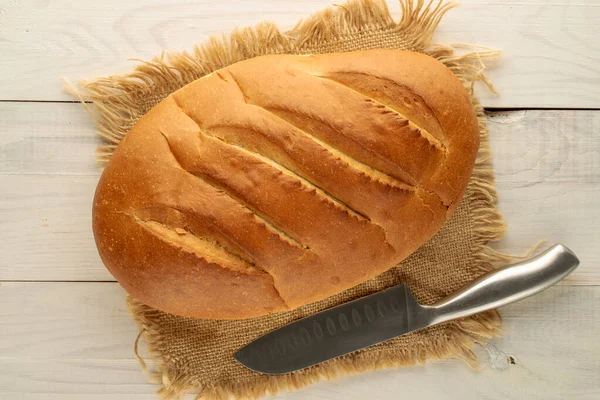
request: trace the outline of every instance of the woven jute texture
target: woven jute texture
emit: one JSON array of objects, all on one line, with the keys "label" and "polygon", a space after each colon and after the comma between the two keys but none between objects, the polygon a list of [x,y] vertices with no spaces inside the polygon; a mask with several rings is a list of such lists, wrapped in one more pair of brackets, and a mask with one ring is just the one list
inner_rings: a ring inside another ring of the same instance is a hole
[{"label": "woven jute texture", "polygon": [[[458,357],[472,365],[477,361],[471,349],[476,342],[483,343],[500,332],[500,316],[494,311],[418,331],[296,373],[279,376],[260,375],[234,362],[232,355],[236,350],[259,336],[296,319],[403,282],[407,283],[419,301],[425,304],[433,303],[492,268],[492,263],[503,258],[486,247],[489,241],[499,239],[504,231],[503,222],[495,206],[496,199],[485,118],[477,99],[472,97],[479,119],[481,146],[471,181],[459,208],[438,234],[402,263],[381,275],[356,287],[322,301],[295,310],[253,319],[230,321],[190,319],[170,315],[153,309],[132,298],[128,299],[131,312],[141,329],[140,338],[146,343],[152,364],[148,369],[141,358],[142,367],[160,387],[159,396],[174,400],[190,390],[203,399],[252,398],[286,389],[295,389],[319,380],[379,368],[404,366],[439,358]],[[194,80],[232,63],[265,54],[286,53],[300,54],[340,52],[378,48],[404,49],[423,52],[437,58],[452,70],[471,92],[475,80],[483,80],[483,61],[497,57],[496,52],[480,50],[456,56],[451,47],[430,44],[432,35],[442,16],[454,5],[444,2],[425,4],[421,1],[401,0],[402,12],[399,20],[393,20],[384,1],[372,0],[353,1],[324,10],[301,22],[292,31],[282,32],[272,23],[263,23],[253,28],[241,29],[198,46],[192,52],[164,54],[150,62],[143,62],[126,76],[115,76],[82,83],[78,97],[94,103],[92,113],[97,122],[98,131],[106,143],[98,151],[99,161],[107,161],[115,147],[137,120],[167,95]]]}]

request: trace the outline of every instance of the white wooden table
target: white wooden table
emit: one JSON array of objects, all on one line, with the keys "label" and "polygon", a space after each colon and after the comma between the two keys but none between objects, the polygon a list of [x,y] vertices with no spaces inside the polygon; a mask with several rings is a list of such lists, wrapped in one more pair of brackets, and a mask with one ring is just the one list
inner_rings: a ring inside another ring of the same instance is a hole
[{"label": "white wooden table", "polygon": [[[147,383],[131,350],[137,331],[124,306],[124,292],[103,267],[95,250],[90,225],[91,198],[100,172],[92,156],[97,143],[91,118],[62,91],[61,76],[74,78],[125,72],[134,65],[127,57],[149,58],[164,49],[187,49],[210,35],[267,19],[277,21],[285,27],[328,4],[330,0],[186,0],[89,1],[75,0],[0,0],[0,399],[112,399],[153,399],[156,387]],[[465,0],[463,6],[447,14],[434,38],[441,42],[475,43],[506,50],[503,64],[488,73],[502,94],[496,97],[480,91],[485,106],[490,109],[489,120],[501,206],[510,227],[508,237],[496,247],[507,252],[523,252],[540,238],[567,244],[581,257],[582,265],[568,280],[540,295],[503,309],[506,336],[479,350],[481,369],[474,372],[459,361],[444,361],[413,368],[375,372],[315,385],[299,392],[279,395],[277,399],[506,399],[600,399],[600,202],[600,44],[600,2],[596,0],[527,0],[523,1]],[[398,14],[398,4],[392,0],[389,7]]]}]

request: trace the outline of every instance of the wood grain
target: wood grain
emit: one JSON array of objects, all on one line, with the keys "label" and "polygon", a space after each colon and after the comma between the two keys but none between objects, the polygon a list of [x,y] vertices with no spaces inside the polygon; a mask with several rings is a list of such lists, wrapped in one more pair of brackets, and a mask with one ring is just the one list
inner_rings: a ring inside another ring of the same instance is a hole
[{"label": "wood grain", "polygon": [[195,44],[206,40],[209,36],[229,31],[237,26],[251,26],[263,20],[275,20],[285,26],[291,27],[300,19],[330,4],[329,0],[311,0],[299,2],[284,2],[276,0],[252,1],[234,1],[217,2],[209,0],[181,1],[166,3],[161,0],[137,1],[131,2],[112,0],[100,2],[84,2],[69,0],[51,0],[39,1],[28,0],[24,1],[4,1],[0,15],[0,51],[12,57],[0,57],[0,85],[3,89],[0,95],[0,100],[72,100],[62,89],[61,77],[76,79],[127,72],[135,65],[129,58],[151,59],[163,51],[192,49]]},{"label": "wood grain", "polygon": [[488,108],[600,108],[600,76],[597,72],[600,67],[600,48],[595,39],[600,33],[600,25],[596,23],[600,14],[600,4],[595,0],[584,1],[572,0],[539,0],[527,1],[463,0],[461,8],[449,13],[436,33],[435,39],[441,42],[476,44],[503,50],[502,63],[486,73],[501,94],[496,96],[484,90],[479,91],[482,103]]},{"label": "wood grain", "polygon": [[83,280],[114,280],[102,264],[96,250],[91,229],[91,211],[93,195],[98,178],[93,176],[37,175],[0,175],[0,185],[4,193],[0,197],[0,242],[2,246],[0,253],[0,280]]},{"label": "wood grain", "polygon": [[[11,55],[0,58],[0,100],[72,100],[62,89],[61,76],[73,79],[94,77],[126,72],[136,64],[127,58],[150,59],[164,50],[187,50],[212,35],[228,32],[236,26],[249,26],[264,20],[276,21],[284,28],[290,28],[300,19],[330,4],[331,0],[307,0],[302,2],[229,0],[222,1],[204,0],[169,2],[158,0],[131,2],[112,0],[89,2],[66,0],[35,0],[14,1],[4,0],[0,5],[0,54]],[[505,50],[503,65],[488,73],[502,93],[498,97],[481,90],[483,104],[488,107],[527,107],[600,108],[600,56],[596,39],[600,34],[600,8],[595,0],[566,0],[520,1],[464,0],[461,8],[451,11],[443,20],[435,37],[436,42],[477,44]],[[393,16],[399,16],[399,3],[395,0],[388,0]]]},{"label": "wood grain", "polygon": [[[100,171],[93,154],[96,144],[93,123],[79,104],[0,103],[0,113],[6,117],[0,120],[0,186],[4,190],[0,200],[0,243],[4,244],[0,257],[0,280],[114,280],[99,261],[90,227],[92,197]],[[583,261],[582,265],[565,283],[587,285],[600,284],[600,257],[595,249],[600,237],[596,224],[600,216],[600,206],[597,201],[600,191],[600,111],[537,111],[490,113],[489,123],[501,207],[510,227],[506,239],[496,246],[500,251],[521,254],[540,239],[563,243],[573,248]]]},{"label": "wood grain", "polygon": [[[30,100],[57,101],[74,100],[63,92],[61,76],[72,80],[126,72],[136,64],[129,57],[149,59],[164,50],[188,50],[208,37],[265,20],[276,21],[284,28],[330,4],[331,0],[280,1],[228,0],[144,1],[0,0],[0,399],[23,400],[154,400],[156,387],[148,383],[132,353],[137,328],[126,310],[123,291],[101,264],[94,245],[90,224],[92,195],[100,172],[93,155],[97,142],[91,120],[78,104],[2,102]],[[475,349],[482,362],[479,371],[470,370],[461,361],[447,360],[413,368],[373,372],[314,385],[301,391],[275,396],[280,400],[321,399],[507,399],[600,399],[600,314],[600,257],[598,253],[600,209],[600,111],[550,111],[536,110],[488,114],[501,208],[509,224],[508,236],[494,247],[507,253],[523,253],[540,238],[569,245],[581,257],[582,265],[564,284],[502,310],[506,334],[485,348]],[[504,50],[503,63],[487,72],[502,95],[495,96],[477,87],[484,106],[507,108],[600,108],[600,24],[600,6],[596,0],[535,0],[531,1],[463,0],[463,6],[447,14],[433,39],[438,42],[474,43]],[[393,14],[399,16],[399,2],[388,1]]]},{"label": "wood grain", "polygon": [[0,287],[0,319],[3,331],[0,343],[0,359],[89,359],[132,360],[133,340],[136,336],[137,328],[127,311],[124,290],[114,282],[100,283],[66,282],[5,282]]},{"label": "wood grain", "polygon": [[600,240],[600,235],[595,222],[600,220],[600,208],[597,203],[600,193],[600,113],[596,111],[547,111],[533,110],[503,113],[489,113],[489,126],[499,197],[499,206],[507,221],[509,227],[507,237],[497,245],[499,250],[514,253],[518,248],[522,253],[539,239],[544,239],[551,243],[561,242],[570,247],[581,257],[582,265],[576,273],[567,278],[566,283],[575,284],[600,284],[600,258],[595,246]]},{"label": "wood grain", "polygon": [[[481,361],[480,371],[473,371],[459,361],[448,360],[413,368],[371,372],[330,382],[322,382],[299,392],[276,396],[281,400],[304,399],[362,399],[371,396],[381,399],[413,398],[484,399],[524,398],[535,399],[596,399],[600,394],[600,342],[596,339],[600,333],[600,317],[596,306],[600,301],[600,287],[563,287],[552,288],[538,295],[502,309],[506,335],[493,341],[490,347],[476,349]],[[137,331],[124,306],[122,289],[115,283],[4,283],[0,288],[0,320],[4,336],[0,344],[0,398],[50,399],[62,394],[61,399],[87,398],[145,398],[152,399],[154,386],[147,384],[132,355],[132,347]]]},{"label": "wood grain", "polygon": [[0,102],[0,174],[29,175],[99,175],[100,169],[94,158],[95,147],[102,142],[93,134],[93,121],[80,104],[24,103]]}]

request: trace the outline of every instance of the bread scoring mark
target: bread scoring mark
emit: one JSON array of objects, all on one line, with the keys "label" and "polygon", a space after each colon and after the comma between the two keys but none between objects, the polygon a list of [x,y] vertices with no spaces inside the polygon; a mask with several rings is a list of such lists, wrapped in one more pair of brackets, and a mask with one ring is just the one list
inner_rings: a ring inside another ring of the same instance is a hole
[{"label": "bread scoring mark", "polygon": [[[311,190],[327,202],[335,206],[340,211],[345,212],[348,216],[356,218],[363,222],[370,224],[378,229],[382,232],[384,241],[389,247],[395,251],[395,247],[387,241],[388,231],[381,225],[371,220],[371,218],[365,214],[351,207],[346,203],[336,197],[325,190],[271,159],[260,154],[250,151],[239,145],[232,145],[242,151],[244,151],[249,153],[260,160],[276,168],[281,172],[289,175],[297,179],[297,181]],[[215,136],[207,135],[225,143],[231,145],[224,140]]]},{"label": "bread scoring mark", "polygon": [[132,215],[135,221],[142,227],[160,239],[176,246],[187,252],[192,254],[208,263],[213,264],[225,269],[248,274],[257,274],[266,273],[263,269],[231,252],[217,242],[209,239],[197,236],[192,231],[182,227],[172,228],[158,221],[143,219],[135,215]]},{"label": "bread scoring mark", "polygon": [[[299,130],[319,143],[324,144],[325,142],[319,138],[317,138],[314,134],[299,126],[288,118],[282,115],[284,113],[293,114],[298,116],[325,124],[342,136],[348,141],[359,147],[372,156],[378,159],[385,164],[391,165],[392,169],[399,169],[402,173],[402,179],[409,182],[402,182],[414,185],[417,183],[416,179],[398,165],[392,163],[375,152],[367,148],[361,143],[356,141],[345,134],[334,126],[328,121],[317,118],[313,116],[298,112],[298,110],[293,110],[281,107],[265,107],[259,104],[253,103],[240,84],[237,78],[230,72],[230,75],[237,86],[246,104],[258,107],[270,113],[275,117],[280,119]],[[352,157],[331,145],[327,143],[327,146],[341,153],[346,154],[347,157],[351,157],[353,161],[360,162]]]},{"label": "bread scoring mark", "polygon": [[[382,157],[375,152],[367,148],[362,144],[350,138],[334,126],[325,121],[297,111],[284,108],[266,107],[261,107],[276,117],[282,120],[288,124],[301,131],[323,147],[327,146],[330,149],[334,151],[339,155],[343,155],[347,160],[367,167],[384,175],[389,178],[406,186],[417,186],[418,180],[400,166]],[[403,177],[393,176],[374,167],[362,162],[329,144],[297,124],[289,118],[286,118],[286,114],[292,114],[321,123],[325,124],[341,135],[349,141],[357,145],[377,159],[385,164],[390,165],[392,169],[398,169]]]},{"label": "bread scoring mark", "polygon": [[[384,186],[393,190],[398,190],[406,192],[411,192],[415,190],[415,186],[410,185],[354,159],[324,142],[300,129],[261,107],[251,104],[247,105],[255,107],[282,121],[291,127],[296,135],[309,140],[313,142],[323,150],[328,153],[333,159],[354,171],[360,176],[366,178],[370,181]],[[272,145],[282,154],[291,160],[290,164],[298,163],[295,157],[289,154],[288,150],[252,125],[214,125],[210,130],[218,130],[225,129],[231,131],[238,130],[249,131],[258,135],[265,139],[268,143]],[[279,164],[298,175],[301,168],[280,164]],[[234,143],[211,132],[209,136],[228,142],[227,143],[233,144]],[[316,186],[320,186],[307,177],[305,179],[311,182]],[[256,153],[273,160],[269,156],[253,151]],[[241,144],[234,144],[241,146],[249,151],[252,151]]]},{"label": "bread scoring mark", "polygon": [[437,192],[434,191],[423,186],[419,186],[418,190],[419,189],[426,192],[431,195],[438,199],[443,206],[445,207],[447,212],[454,202],[446,203]]},{"label": "bread scoring mark", "polygon": [[[314,118],[291,110],[269,107],[265,107],[251,102],[249,98],[240,85],[237,79],[230,72],[230,75],[238,87],[243,97],[244,102],[248,105],[262,109],[274,117],[293,127],[294,129],[313,141],[323,148],[336,158],[353,168],[364,174],[374,181],[403,190],[410,191],[415,190],[416,180],[409,175],[406,171],[404,173],[410,182],[401,181],[401,180],[360,161],[318,138],[313,134],[298,126],[288,119],[277,113],[279,111],[294,113],[310,119]],[[356,143],[366,151],[378,158],[378,155],[367,149],[359,143]],[[260,134],[268,140],[269,139],[254,129],[253,130]],[[388,160],[381,160],[383,161],[389,164]],[[347,138],[343,133],[338,131],[342,135]],[[394,167],[400,169],[396,164]],[[327,120],[322,122],[327,124]],[[332,126],[333,129],[337,129]],[[352,139],[347,140],[352,141]]]},{"label": "bread scoring mark", "polygon": [[178,246],[181,250],[185,251],[206,262],[217,267],[249,275],[262,275],[269,276],[271,280],[273,289],[282,302],[285,308],[290,308],[277,287],[275,283],[274,276],[268,271],[260,267],[254,263],[240,256],[221,244],[216,240],[198,236],[191,229],[181,228],[172,228],[160,222],[148,219],[143,219],[136,215],[125,212],[117,212],[117,213],[129,216],[141,227],[159,239],[168,243]]},{"label": "bread scoring mark", "polygon": [[419,137],[427,142],[431,147],[436,149],[443,153],[444,157],[447,157],[448,151],[447,147],[442,142],[425,130],[418,126],[404,115],[380,102],[367,96],[364,101],[379,110],[383,114],[391,114],[401,121],[406,122],[406,126],[413,132],[416,132]]},{"label": "bread scoring mark", "polygon": [[432,207],[427,203],[425,199],[420,192],[421,191],[419,190],[423,188],[418,188],[415,192],[415,195],[418,197],[422,204],[425,209],[431,214],[433,219],[435,219],[436,215],[436,213]]},{"label": "bread scoring mark", "polygon": [[[332,74],[336,76],[326,75],[314,75],[320,78],[328,80],[343,86],[358,93],[381,103],[396,111],[400,114],[405,114],[396,104],[390,103],[383,100],[374,98],[372,95],[336,77],[351,76],[361,76],[374,79],[384,84],[384,88],[388,84],[407,92],[407,95],[403,99],[406,104],[410,103],[410,98],[424,107],[427,112],[428,117],[433,119],[438,127],[442,137],[431,134],[449,148],[447,140],[448,136],[443,125],[441,123],[435,110],[430,107],[422,96],[409,87],[387,78],[382,77],[363,72],[351,71],[339,71]],[[416,122],[415,124],[427,131],[429,131]]]},{"label": "bread scoring mark", "polygon": [[[220,185],[215,181],[205,175],[191,172],[183,167],[172,148],[167,136],[161,129],[159,131],[162,137],[166,140],[169,151],[172,155],[179,169],[201,181],[219,192],[224,194],[235,201],[241,206],[250,212],[253,216],[256,222],[265,227],[271,232],[295,247],[301,248],[307,251],[312,251],[310,248],[291,236],[283,230],[279,228],[256,210],[252,208],[244,201],[231,193],[222,185]],[[179,108],[185,113],[185,112],[180,106]],[[191,119],[193,118],[186,114]]]},{"label": "bread scoring mark", "polygon": [[311,251],[310,247],[304,244],[298,239],[293,236],[280,227],[278,227],[274,221],[272,221],[271,216],[266,215],[260,211],[254,206],[247,202],[239,196],[234,193],[234,190],[224,183],[217,180],[206,174],[197,171],[193,172],[184,170],[218,191],[221,192],[237,202],[242,206],[254,214],[255,217],[273,231],[277,232],[279,236],[295,246]]},{"label": "bread scoring mark", "polygon": [[[415,130],[435,148],[447,154],[448,150],[445,144],[441,140],[430,133],[423,127],[417,124],[406,116],[398,109],[392,105],[383,102],[372,97],[356,88],[355,88],[332,77],[327,76],[313,75],[319,78],[335,83],[364,97],[366,101],[380,108],[396,114],[400,118],[408,122],[408,126]],[[404,86],[405,89],[410,91],[414,96],[421,100],[437,121],[437,117],[433,111],[418,94]],[[388,79],[372,76],[378,79],[389,81]],[[390,81],[391,83],[398,85],[396,82]],[[442,124],[437,123],[442,127]]]},{"label": "bread scoring mark", "polygon": [[228,71],[233,81],[237,86],[240,92],[245,103],[250,104],[251,104],[249,98],[244,90],[243,90],[241,85],[237,78],[230,72],[232,71]]},{"label": "bread scoring mark", "polygon": [[[277,170],[295,179],[310,190],[315,192],[321,199],[337,208],[338,210],[343,211],[348,215],[357,219],[367,221],[371,221],[370,217],[353,208],[349,205],[323,188],[314,183],[307,178],[303,177],[274,160],[259,153],[246,148],[240,144],[235,144],[213,134],[209,131],[201,131],[200,134],[218,140],[228,146],[234,147],[239,151],[243,152],[259,160]],[[229,128],[223,124],[222,126],[216,126],[213,128]]]},{"label": "bread scoring mark", "polygon": [[225,82],[229,82],[222,72],[220,71],[216,71],[215,73],[218,78]]}]

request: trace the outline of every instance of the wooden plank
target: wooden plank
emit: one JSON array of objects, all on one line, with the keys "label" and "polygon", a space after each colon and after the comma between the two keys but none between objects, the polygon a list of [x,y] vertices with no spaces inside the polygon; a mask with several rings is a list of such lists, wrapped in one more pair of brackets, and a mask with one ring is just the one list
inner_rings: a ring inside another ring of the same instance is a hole
[{"label": "wooden plank", "polygon": [[[5,118],[0,121],[0,185],[4,194],[0,199],[0,221],[4,227],[0,232],[0,241],[6,245],[0,253],[0,280],[113,280],[97,256],[90,227],[92,197],[100,171],[93,154],[96,143],[91,120],[78,104],[0,103],[0,111]],[[562,242],[574,249],[583,261],[582,267],[566,281],[571,284],[600,284],[600,257],[595,250],[600,234],[595,224],[600,215],[600,206],[596,200],[600,190],[600,139],[596,134],[600,129],[600,111],[562,111],[532,110],[488,114],[501,207],[510,226],[506,239],[497,245],[498,250],[520,254],[539,239],[546,239],[550,242]]]},{"label": "wooden plank", "polygon": [[[59,78],[63,76],[75,79],[126,72],[134,65],[127,57],[149,59],[164,50],[185,50],[215,34],[229,31],[236,26],[253,25],[263,20],[277,21],[284,28],[293,26],[296,21],[330,4],[331,0],[310,0],[299,2],[283,2],[276,0],[247,1],[231,0],[222,1],[202,0],[166,4],[162,0],[132,1],[107,0],[102,2],[79,2],[64,0],[50,0],[45,2],[15,1],[3,5],[0,15],[0,52],[11,57],[0,57],[0,100],[72,100],[63,90]],[[464,0],[462,8],[449,12],[434,39],[439,42],[473,43],[506,50],[504,64],[489,74],[503,95],[497,97],[482,93],[483,104],[488,107],[521,107],[592,108],[600,106],[600,83],[597,72],[600,68],[600,59],[594,43],[600,31],[597,21],[600,17],[600,8],[595,0],[541,0],[524,2],[492,0]],[[390,0],[389,4],[394,16],[399,16],[399,2]]]},{"label": "wooden plank", "polygon": [[139,363],[134,359],[129,360],[65,359],[49,360],[27,359],[0,359],[0,395],[12,400],[19,399],[96,399],[102,400],[143,399],[158,399],[155,395],[157,388],[148,382],[147,378],[142,374]]},{"label": "wooden plank", "polygon": [[[600,286],[580,287],[563,286],[550,289],[536,296],[504,308],[503,314],[506,336],[493,340],[493,347],[479,348],[477,352],[481,359],[480,371],[472,371],[460,361],[445,361],[412,368],[372,372],[328,382],[323,382],[301,391],[277,396],[281,400],[306,399],[362,399],[369,397],[380,399],[412,398],[487,399],[522,398],[559,399],[594,399],[600,397],[600,343],[597,339],[600,328],[600,316],[596,306],[600,301]],[[150,398],[155,386],[147,385],[133,358],[132,349],[137,330],[124,307],[124,293],[116,283],[4,283],[0,288],[0,321],[3,331],[0,347],[0,398],[48,399],[67,398],[125,398]],[[516,364],[505,361],[512,355]]]},{"label": "wooden plank", "polygon": [[86,2],[63,0],[50,0],[43,3],[28,1],[11,2],[2,6],[0,51],[12,57],[0,57],[0,88],[0,100],[73,100],[70,96],[63,93],[61,77],[76,79],[127,72],[136,64],[128,58],[150,59],[164,51],[192,49],[195,44],[204,41],[210,36],[231,30],[237,26],[252,26],[263,20],[274,20],[290,28],[300,19],[330,4],[330,0],[310,0],[299,2],[283,2],[276,0],[215,2],[208,0],[197,0],[193,2],[172,2],[167,4],[162,0]]},{"label": "wooden plank", "polygon": [[93,195],[98,178],[93,176],[45,175],[0,175],[0,187],[2,191],[0,198],[0,242],[2,246],[0,253],[0,280],[114,280],[102,264],[96,250],[91,229],[91,212]]},{"label": "wooden plank", "polygon": [[137,334],[137,328],[128,313],[125,298],[125,292],[117,283],[111,282],[76,283],[72,282],[4,282],[0,287],[0,326],[2,326],[2,339],[0,343],[0,360],[55,360],[62,359],[131,360],[133,356],[133,342]]},{"label": "wooden plank", "polygon": [[98,142],[94,133],[93,121],[80,104],[34,103],[0,103],[0,192],[0,242],[2,246],[0,253],[0,280],[114,280],[102,264],[96,250],[91,229],[91,211],[93,195],[101,170],[93,155]]},{"label": "wooden plank", "polygon": [[80,104],[26,103],[0,102],[0,174],[31,175],[35,174],[42,175],[50,174],[57,175],[99,175],[99,166],[94,159],[95,148],[101,142],[94,134],[93,121]]},{"label": "wooden plank", "polygon": [[580,256],[583,265],[565,281],[571,284],[600,284],[600,256],[595,249],[600,237],[595,221],[600,220],[600,208],[596,199],[600,196],[600,138],[597,133],[600,129],[600,113],[596,111],[548,111],[533,110],[489,114],[489,124],[499,196],[499,206],[505,217],[509,227],[507,237],[497,246],[500,251],[515,253],[523,252],[541,238],[551,243],[561,242],[570,247]]},{"label": "wooden plank", "polygon": [[461,8],[449,13],[441,25],[435,39],[443,43],[462,43],[475,44],[503,50],[502,63],[486,72],[500,93],[497,97],[485,90],[478,90],[484,107],[511,108],[600,108],[600,79],[597,73],[600,67],[599,51],[594,40],[600,33],[600,26],[596,22],[600,15],[600,4],[595,0],[584,1],[566,0],[503,1],[491,0],[463,0]]},{"label": "wooden plank", "polygon": [[[78,104],[0,103],[0,111],[4,117],[0,122],[0,185],[3,194],[0,198],[0,243],[4,244],[0,257],[0,280],[113,280],[98,258],[90,228],[91,206],[94,189],[100,172],[93,155],[96,143],[91,120]],[[562,242],[574,249],[583,261],[582,267],[566,281],[571,284],[600,284],[600,256],[595,250],[600,234],[595,224],[599,219],[600,207],[597,200],[600,189],[600,139],[596,133],[600,130],[600,111],[559,111],[534,110],[490,114],[490,129],[501,208],[510,226],[506,239],[497,246],[498,250],[519,254],[524,252],[539,239],[546,239],[550,242]]]}]

